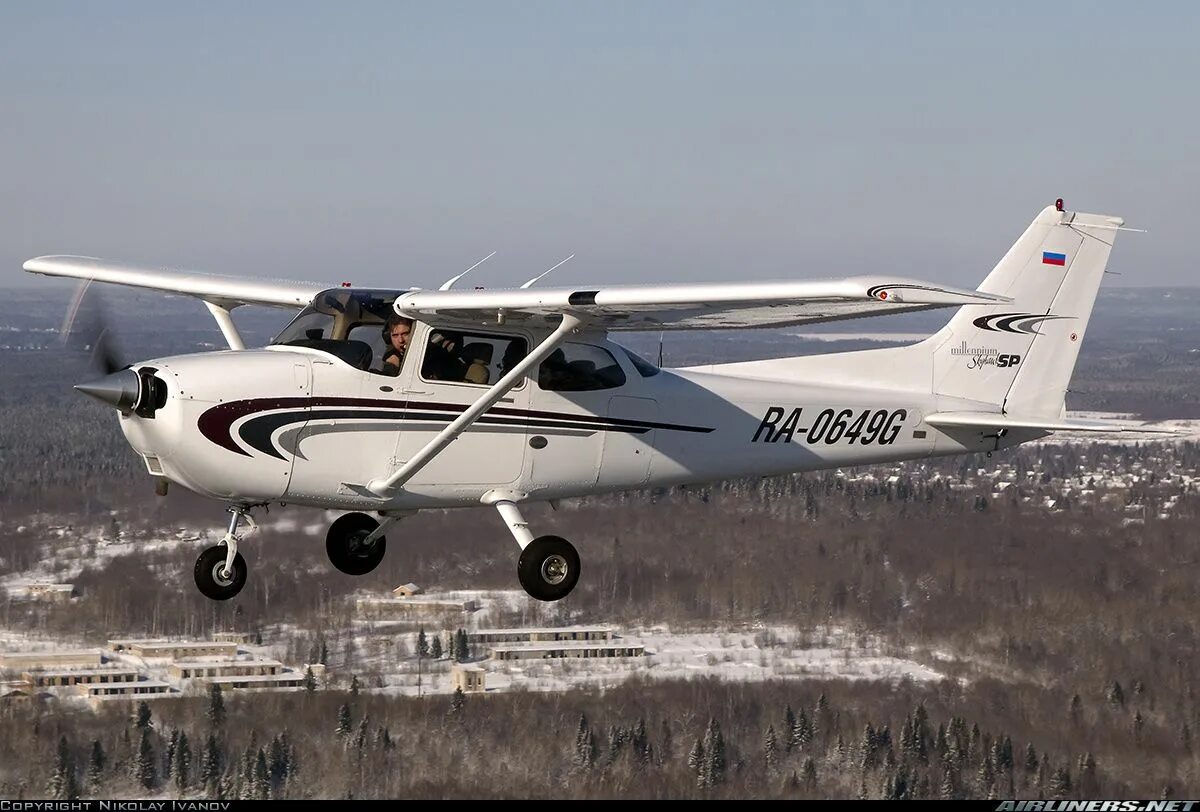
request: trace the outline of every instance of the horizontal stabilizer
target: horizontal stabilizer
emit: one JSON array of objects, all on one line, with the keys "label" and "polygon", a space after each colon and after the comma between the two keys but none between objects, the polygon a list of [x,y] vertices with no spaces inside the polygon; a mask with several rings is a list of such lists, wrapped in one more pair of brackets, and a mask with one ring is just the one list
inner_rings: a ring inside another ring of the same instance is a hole
[{"label": "horizontal stabilizer", "polygon": [[995,413],[965,412],[937,412],[924,417],[928,425],[940,428],[947,427],[975,428],[989,430],[1012,429],[1030,429],[1046,431],[1064,431],[1106,433],[1127,432],[1177,434],[1175,429],[1085,420],[1030,418]]}]

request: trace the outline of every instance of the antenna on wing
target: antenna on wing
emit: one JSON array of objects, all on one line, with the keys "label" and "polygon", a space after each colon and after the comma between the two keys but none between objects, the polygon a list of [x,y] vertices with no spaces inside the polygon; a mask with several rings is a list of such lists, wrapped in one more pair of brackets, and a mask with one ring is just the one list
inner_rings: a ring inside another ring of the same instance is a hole
[{"label": "antenna on wing", "polygon": [[570,255],[537,276],[527,281],[519,287],[521,289],[527,289],[531,287],[537,282],[550,273],[573,258],[575,254]]},{"label": "antenna on wing", "polygon": [[455,283],[465,276],[480,265],[495,255],[496,251],[494,251],[489,254],[461,273],[449,279],[438,288],[439,291],[447,291],[451,289]]}]

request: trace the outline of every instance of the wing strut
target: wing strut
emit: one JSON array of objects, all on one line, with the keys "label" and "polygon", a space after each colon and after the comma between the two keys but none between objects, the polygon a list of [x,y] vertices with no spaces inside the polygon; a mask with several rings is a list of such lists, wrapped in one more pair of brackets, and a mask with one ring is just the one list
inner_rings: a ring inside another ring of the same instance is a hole
[{"label": "wing strut", "polygon": [[237,304],[230,305],[216,302],[204,298],[204,304],[215,320],[231,350],[245,350],[245,344],[231,317],[231,311]]},{"label": "wing strut", "polygon": [[545,339],[461,414],[441,431],[397,470],[385,478],[372,480],[366,485],[369,491],[381,497],[388,497],[409,480],[521,381],[529,370],[540,363],[582,325],[582,320],[570,313],[563,313],[561,324]]}]

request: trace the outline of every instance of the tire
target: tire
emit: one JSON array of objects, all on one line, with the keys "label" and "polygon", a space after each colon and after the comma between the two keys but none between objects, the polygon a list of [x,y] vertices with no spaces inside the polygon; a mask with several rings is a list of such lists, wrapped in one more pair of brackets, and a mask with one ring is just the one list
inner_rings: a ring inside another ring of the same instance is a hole
[{"label": "tire", "polygon": [[244,559],[239,552],[234,558],[232,575],[228,578],[222,576],[227,549],[223,544],[205,549],[198,558],[194,568],[194,578],[199,591],[210,599],[221,601],[230,599],[237,595],[245,585],[248,569]]},{"label": "tire", "polygon": [[518,579],[527,593],[536,599],[548,602],[564,598],[573,590],[580,576],[580,558],[574,547],[565,539],[555,536],[542,536],[535,539],[522,551],[518,563]]},{"label": "tire", "polygon": [[326,545],[328,557],[335,568],[346,574],[358,576],[367,574],[376,568],[382,560],[386,551],[386,538],[381,536],[368,546],[363,545],[362,541],[380,525],[375,519],[365,513],[349,513],[338,518],[329,528]]}]

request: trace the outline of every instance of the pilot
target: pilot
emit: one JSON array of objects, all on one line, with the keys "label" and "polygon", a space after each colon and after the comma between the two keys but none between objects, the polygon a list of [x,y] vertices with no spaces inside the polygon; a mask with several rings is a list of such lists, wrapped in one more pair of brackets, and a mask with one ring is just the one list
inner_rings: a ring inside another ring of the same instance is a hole
[{"label": "pilot", "polygon": [[398,376],[412,336],[414,324],[412,319],[394,314],[388,320],[383,329],[383,334],[385,345],[383,357],[382,373],[386,375]]}]

